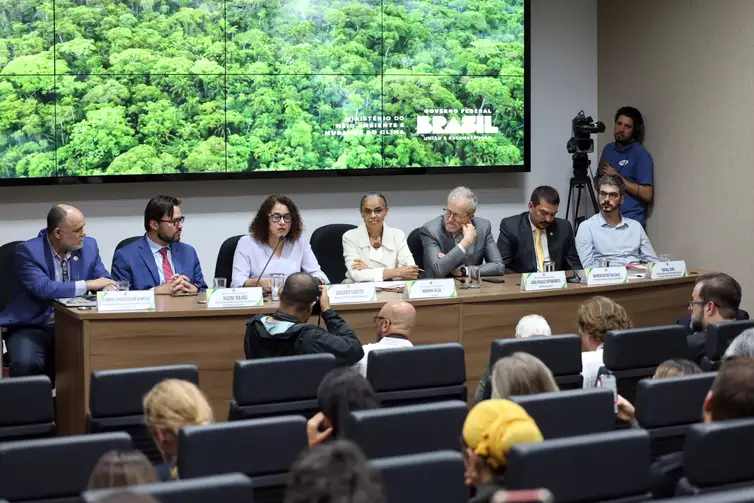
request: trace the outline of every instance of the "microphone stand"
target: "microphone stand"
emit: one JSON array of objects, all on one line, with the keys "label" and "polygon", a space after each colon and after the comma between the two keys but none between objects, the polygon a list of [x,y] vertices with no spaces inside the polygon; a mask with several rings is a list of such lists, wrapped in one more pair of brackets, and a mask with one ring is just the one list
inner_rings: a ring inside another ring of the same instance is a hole
[{"label": "microphone stand", "polygon": [[259,275],[256,279],[255,286],[259,286],[259,283],[271,260],[274,256],[278,248],[285,240],[285,236],[280,236],[278,243],[274,247],[270,256],[262,270]]},{"label": "microphone stand", "polygon": [[[566,262],[573,272],[574,276],[568,279],[567,278],[567,282],[576,283],[582,283],[582,279],[577,272],[576,268],[573,265],[570,260],[566,257],[564,257],[564,258]],[[576,278],[576,281],[573,280],[573,278]]]}]

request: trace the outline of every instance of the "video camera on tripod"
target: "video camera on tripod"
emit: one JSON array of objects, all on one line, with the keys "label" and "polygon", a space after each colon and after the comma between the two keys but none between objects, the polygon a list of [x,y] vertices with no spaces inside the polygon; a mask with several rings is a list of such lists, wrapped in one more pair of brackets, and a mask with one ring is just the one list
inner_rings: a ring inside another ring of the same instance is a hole
[{"label": "video camera on tripod", "polygon": [[[598,207],[592,183],[588,175],[588,170],[591,163],[588,154],[594,152],[594,142],[591,135],[605,132],[606,127],[603,122],[593,120],[592,116],[586,116],[582,109],[572,120],[572,136],[567,143],[567,152],[572,154],[573,168],[573,176],[570,180],[566,212],[566,220],[570,211],[572,195],[575,189],[577,193],[576,205],[574,213],[573,228],[577,228],[580,221],[578,214],[581,200],[582,191],[586,189],[593,204],[594,213],[598,213]],[[587,217],[585,215],[581,220]]]}]

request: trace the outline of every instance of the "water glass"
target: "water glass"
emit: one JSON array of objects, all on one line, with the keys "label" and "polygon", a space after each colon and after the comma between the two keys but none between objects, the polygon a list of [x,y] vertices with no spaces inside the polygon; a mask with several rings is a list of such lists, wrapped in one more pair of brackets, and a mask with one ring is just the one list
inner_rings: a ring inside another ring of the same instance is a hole
[{"label": "water glass", "polygon": [[671,257],[667,254],[663,254],[658,257],[660,262],[667,262],[671,261]]},{"label": "water glass", "polygon": [[551,261],[544,261],[543,264],[543,272],[549,273],[555,271],[555,263]]},{"label": "water glass", "polygon": [[481,288],[480,273],[480,266],[467,266],[467,288],[474,289]]},{"label": "water glass", "polygon": [[118,291],[129,291],[130,287],[130,282],[121,280],[116,282]]},{"label": "water glass", "polygon": [[218,277],[213,279],[213,288],[218,289],[227,287],[227,279],[223,277]]},{"label": "water glass", "polygon": [[595,266],[598,268],[605,268],[609,267],[609,260],[605,259],[597,259],[595,262]]},{"label": "water glass", "polygon": [[276,301],[280,301],[280,293],[284,285],[285,275],[281,273],[275,273],[271,275],[272,282],[271,289],[271,300]]}]

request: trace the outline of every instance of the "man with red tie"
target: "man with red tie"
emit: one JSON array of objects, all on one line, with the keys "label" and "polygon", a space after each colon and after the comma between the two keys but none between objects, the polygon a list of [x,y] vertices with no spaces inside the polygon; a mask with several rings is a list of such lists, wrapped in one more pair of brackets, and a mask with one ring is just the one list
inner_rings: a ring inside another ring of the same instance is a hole
[{"label": "man with red tie", "polygon": [[191,293],[206,289],[207,285],[204,280],[197,254],[194,248],[180,241],[185,218],[181,213],[179,199],[169,196],[157,196],[150,200],[145,210],[144,221],[146,233],[143,237],[116,251],[112,267],[113,278],[119,281],[128,281],[132,290],[145,290],[154,289],[155,294],[164,294],[171,295],[183,293]]}]

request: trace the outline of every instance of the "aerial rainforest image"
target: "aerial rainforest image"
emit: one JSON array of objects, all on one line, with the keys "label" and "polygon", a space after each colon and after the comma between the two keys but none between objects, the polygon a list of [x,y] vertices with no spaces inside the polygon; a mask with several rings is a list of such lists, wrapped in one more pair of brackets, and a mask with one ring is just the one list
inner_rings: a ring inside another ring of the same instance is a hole
[{"label": "aerial rainforest image", "polygon": [[525,53],[524,0],[0,0],[0,179],[202,173],[484,166],[520,166],[524,163]]}]

